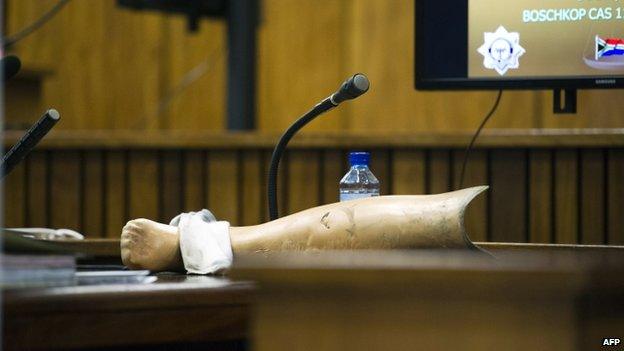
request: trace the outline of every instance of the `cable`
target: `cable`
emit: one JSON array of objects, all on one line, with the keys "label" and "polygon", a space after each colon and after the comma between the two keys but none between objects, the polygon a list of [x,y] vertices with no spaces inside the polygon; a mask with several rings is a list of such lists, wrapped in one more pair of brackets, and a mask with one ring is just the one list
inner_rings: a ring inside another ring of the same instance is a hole
[{"label": "cable", "polygon": [[498,91],[498,94],[494,104],[491,109],[482,121],[472,138],[464,153],[461,170],[459,184],[459,190],[463,187],[464,176],[467,163],[470,151],[471,151],[474,144],[481,131],[487,122],[494,113],[498,106],[501,99],[502,93],[502,89]]},{"label": "cable", "polygon": [[3,37],[3,48],[6,49],[18,42],[38,29],[55,16],[70,0],[59,0],[52,8],[42,15],[36,20],[32,23],[16,33],[9,36]]}]

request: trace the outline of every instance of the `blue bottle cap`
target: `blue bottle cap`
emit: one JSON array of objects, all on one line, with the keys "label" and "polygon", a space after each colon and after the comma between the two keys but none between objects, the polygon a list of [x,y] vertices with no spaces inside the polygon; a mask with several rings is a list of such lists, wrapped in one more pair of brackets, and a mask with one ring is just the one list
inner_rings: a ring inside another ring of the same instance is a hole
[{"label": "blue bottle cap", "polygon": [[350,152],[349,157],[349,161],[351,166],[367,166],[369,165],[370,157],[370,153],[368,152]]}]

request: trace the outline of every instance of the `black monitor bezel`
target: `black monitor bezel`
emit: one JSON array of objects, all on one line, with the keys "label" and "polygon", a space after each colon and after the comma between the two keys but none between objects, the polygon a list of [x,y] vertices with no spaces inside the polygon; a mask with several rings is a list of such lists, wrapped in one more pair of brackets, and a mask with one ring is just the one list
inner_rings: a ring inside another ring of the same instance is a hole
[{"label": "black monitor bezel", "polygon": [[425,52],[418,49],[418,42],[425,38],[425,33],[419,25],[418,19],[424,17],[424,13],[423,6],[419,6],[419,1],[421,4],[426,0],[414,0],[414,67],[414,85],[417,90],[497,90],[501,89],[528,90],[569,89],[613,89],[624,88],[624,77],[600,76],[592,76],[568,78],[560,76],[546,77],[530,77],[519,79],[510,79],[472,78],[468,77],[454,78],[443,78],[427,79],[422,76],[422,71],[418,68],[423,66]]}]

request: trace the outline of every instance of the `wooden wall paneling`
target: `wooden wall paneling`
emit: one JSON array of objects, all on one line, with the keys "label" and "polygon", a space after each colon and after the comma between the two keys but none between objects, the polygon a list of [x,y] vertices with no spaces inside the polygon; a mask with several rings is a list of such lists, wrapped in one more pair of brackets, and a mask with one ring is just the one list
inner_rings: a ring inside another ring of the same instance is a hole
[{"label": "wooden wall paneling", "polygon": [[[278,168],[277,187],[278,212],[280,216],[284,216],[287,212],[289,199],[288,193],[289,183],[289,163],[291,150],[286,150],[283,155],[280,164]],[[268,172],[273,149],[269,150],[263,150],[261,153],[263,161],[262,165],[264,177],[263,190],[261,194],[261,201],[263,205],[262,211],[261,222],[265,222],[269,221],[268,194],[267,190]]]},{"label": "wooden wall paneling", "polygon": [[578,179],[578,154],[576,150],[570,150],[562,149],[556,151],[554,156],[555,188],[555,242],[573,244],[578,242],[579,234],[579,226]]},{"label": "wooden wall paneling", "polygon": [[184,193],[184,203],[183,212],[198,211],[204,208],[207,208],[207,181],[208,183],[205,161],[205,154],[203,151],[195,150],[187,150],[183,152],[184,160],[184,177],[183,181]]},{"label": "wooden wall paneling", "polygon": [[[158,70],[162,55],[158,52],[163,44],[160,31],[163,15],[152,13],[141,13],[119,8],[114,1],[78,1],[70,3],[46,25],[16,45],[13,50],[22,58],[25,67],[44,67],[55,72],[44,82],[43,105],[56,107],[64,117],[57,129],[92,129],[133,127],[138,115],[142,115],[148,106],[154,106],[160,88]],[[8,21],[12,30],[18,30],[38,17],[54,5],[55,1],[11,1],[7,6],[14,15],[9,15]]]},{"label": "wooden wall paneling", "polygon": [[[60,13],[47,23],[43,30],[38,30],[23,39],[6,52],[17,54],[22,62],[22,70],[29,66],[37,70],[45,70],[54,66],[54,58],[58,60],[59,55],[63,55],[64,50],[55,54],[54,44],[56,44],[54,40],[48,40],[50,36],[60,36],[66,15]],[[19,82],[15,81],[5,86],[7,100],[6,105],[7,121],[11,127],[13,123],[24,124],[24,129],[29,126],[41,111],[43,103],[44,88],[42,84],[37,84],[33,81],[24,82],[22,79],[16,78]],[[11,35],[16,33],[32,22],[48,9],[54,5],[54,0],[30,1],[8,0],[3,2],[4,22],[4,35]],[[23,97],[16,98],[19,93]],[[19,91],[23,89],[28,89],[28,91]],[[29,104],[23,104],[29,100]],[[61,106],[55,105],[57,109]]]},{"label": "wooden wall paneling", "polygon": [[104,34],[107,38],[103,46],[105,50],[102,54],[103,60],[104,76],[100,79],[104,84],[116,87],[113,91],[107,90],[99,98],[107,99],[105,115],[114,116],[109,123],[109,128],[116,129],[150,129],[159,127],[158,121],[154,122],[151,114],[158,104],[165,88],[163,69],[165,54],[167,50],[164,30],[165,18],[162,14],[149,11],[139,12],[121,8],[114,3],[109,3],[105,9],[106,18]]},{"label": "wooden wall paneling", "polygon": [[529,204],[528,208],[529,214],[529,242],[536,243],[550,243],[554,242],[554,211],[553,197],[554,191],[553,186],[553,158],[551,150],[536,149],[529,151]]},{"label": "wooden wall paneling", "polygon": [[50,192],[51,196],[50,201],[51,228],[64,228],[81,231],[81,193],[82,185],[81,158],[78,151],[70,150],[55,151],[52,155],[51,169]]},{"label": "wooden wall paneling", "polygon": [[[57,51],[58,40],[53,40],[53,38],[58,38],[66,25],[67,13],[60,13],[45,24],[47,25],[39,30],[35,31],[16,44],[12,50],[19,51],[20,59],[25,63],[35,62],[41,66],[48,66],[54,63],[54,57],[62,53]],[[11,35],[16,33],[31,23],[52,7],[57,2],[53,0],[26,1],[18,0],[7,0],[4,7],[5,15],[5,22],[6,30],[5,35]]]},{"label": "wooden wall paneling", "polygon": [[[289,201],[290,201],[289,191],[290,185],[290,174],[289,176],[290,168],[289,166],[291,158],[292,150],[284,151],[278,170],[278,174],[277,181],[278,190],[276,195],[278,200],[278,215],[279,217],[283,216],[287,214],[290,207]],[[267,159],[268,165],[270,165],[270,161],[272,153],[272,151]],[[267,211],[267,221],[269,216]],[[268,204],[268,197],[267,199],[267,206]]]},{"label": "wooden wall paneling", "polygon": [[348,169],[348,157],[345,151],[333,149],[331,150],[327,149],[322,152],[322,173],[320,179],[322,189],[320,203],[325,204],[333,203],[339,201],[339,182],[346,173]]},{"label": "wooden wall paneling", "polygon": [[[157,151],[133,150],[128,165],[124,150],[98,151],[55,150],[36,151],[7,179],[6,204],[21,200],[20,211],[11,215],[9,207],[5,211],[8,223],[25,226],[67,227],[79,230],[92,237],[106,236],[117,237],[126,219],[140,217],[159,219],[168,198],[179,207],[194,203],[193,210],[208,206],[221,218],[246,224],[253,224],[266,220],[266,171],[270,150],[212,150],[210,164],[205,163],[203,151],[165,151],[160,165]],[[622,150],[584,149],[580,151],[568,149],[532,149],[528,152],[505,149],[491,151],[489,176],[486,172],[488,159],[486,150],[476,150],[469,162],[466,186],[485,183],[491,178],[490,203],[479,199],[470,207],[484,213],[490,208],[492,212],[488,224],[481,221],[482,215],[465,218],[472,240],[523,241],[525,232],[531,242],[576,242],[577,238],[584,243],[616,243],[622,239]],[[297,211],[337,199],[338,181],[346,170],[346,154],[339,150],[307,150],[295,149],[289,151],[280,168],[279,191],[281,213]],[[457,183],[462,151],[453,150],[450,164],[447,150],[427,152],[402,149],[393,150],[375,149],[372,154],[378,159],[372,168],[381,180],[390,179],[392,193],[417,193],[405,189],[413,188],[414,173],[427,174],[426,178],[433,180],[432,174],[452,172],[436,184],[448,187],[447,178]],[[12,188],[13,180],[21,171],[20,185]],[[165,221],[182,210],[172,208]],[[480,238],[488,231],[493,237]]]},{"label": "wooden wall paneling", "polygon": [[[364,0],[352,2],[351,29],[349,33],[350,41],[350,66],[357,71],[365,73],[371,81],[371,91],[350,107],[352,111],[349,122],[349,128],[353,130],[401,131],[420,126],[435,123],[435,118],[420,118],[427,113],[434,94],[428,93],[424,95],[415,91],[413,85],[413,73],[413,1],[386,1]],[[386,60],[391,57],[392,63]],[[412,14],[406,17],[402,14]]]},{"label": "wooden wall paneling", "polygon": [[291,214],[313,207],[318,206],[321,202],[321,184],[320,180],[321,172],[321,156],[319,151],[305,150],[291,150],[289,154],[288,167],[288,184],[286,197],[288,197],[286,210],[282,214]]},{"label": "wooden wall paneling", "polygon": [[260,205],[260,212],[259,223],[263,223],[268,221],[268,197],[267,193],[268,171],[268,157],[270,156],[265,149],[259,149],[260,171],[261,176],[260,181]]},{"label": "wooden wall paneling", "polygon": [[426,93],[427,98],[415,91],[413,87],[413,1],[389,1],[363,0],[350,2],[352,7],[350,19],[351,25],[349,33],[349,68],[366,74],[371,81],[371,92],[359,99],[350,107],[352,111],[349,122],[349,128],[353,130],[399,131],[411,129],[416,125],[435,123],[434,118],[424,118],[432,93]]},{"label": "wooden wall paneling", "polygon": [[426,161],[425,152],[422,150],[399,149],[394,151],[392,162],[392,177],[393,181],[392,188],[390,193],[398,195],[417,195],[426,193]]},{"label": "wooden wall paneling", "polygon": [[[151,118],[150,123],[165,129],[224,129],[226,104],[226,79],[227,65],[226,22],[220,19],[200,21],[198,32],[189,32],[186,16],[165,16],[165,43],[166,47],[163,51],[162,73],[161,83],[164,87],[160,97],[160,102],[168,101],[168,105],[163,105],[163,112],[157,119]],[[156,112],[156,105],[150,111],[150,116],[154,116]]]},{"label": "wooden wall paneling", "polygon": [[[503,129],[514,128],[541,128],[543,123],[545,113],[543,107],[545,105],[549,107],[552,115],[552,98],[549,94],[542,91],[523,91],[505,90],[502,95],[498,108],[492,117],[488,122],[486,129],[493,128],[499,128]],[[467,120],[472,124],[471,128],[476,129],[481,121],[494,104],[497,92],[491,90],[487,95],[482,97],[479,111],[475,111],[470,115],[465,115]],[[469,101],[466,96],[463,101]],[[522,106],[521,110],[517,106]]]},{"label": "wooden wall paneling", "polygon": [[25,197],[25,190],[26,186],[25,179],[25,166],[23,162],[21,164],[17,165],[9,175],[3,180],[1,184],[3,188],[4,196],[4,221],[3,225],[7,227],[22,227],[26,225],[26,206],[27,200]]},{"label": "wooden wall paneling", "polygon": [[127,151],[107,151],[105,155],[105,202],[106,206],[104,227],[105,236],[111,238],[119,238],[122,228],[129,219],[129,206],[128,202],[130,185],[128,183],[128,168]]},{"label": "wooden wall paneling", "polygon": [[[265,205],[262,208],[262,214],[260,218],[262,223],[269,221],[269,202],[267,192],[267,185],[269,177],[269,166],[271,159],[272,151],[267,150],[263,150],[262,153],[262,189],[263,187],[262,196],[262,203]],[[283,198],[278,197],[279,205],[284,206]],[[277,186],[278,193],[282,187],[282,184],[278,183]],[[283,172],[284,167],[283,165],[284,159],[282,159],[282,167],[278,170]],[[278,176],[278,180],[287,181],[280,175]]]},{"label": "wooden wall paneling", "polygon": [[604,244],[606,241],[606,225],[605,221],[606,217],[605,198],[605,171],[606,169],[604,151],[600,149],[589,149],[581,151],[580,158],[580,189],[581,192],[580,197],[580,243],[585,244]]},{"label": "wooden wall paneling", "polygon": [[[346,17],[351,2],[343,0],[306,1],[294,0],[267,0],[261,2],[261,22],[258,32],[258,97],[258,129],[265,131],[282,131],[320,100],[337,89],[341,82],[352,74],[357,73],[357,68],[348,64],[345,59],[345,53],[349,51],[348,25]],[[348,105],[340,108],[306,126],[304,133],[311,131],[342,130],[346,125]]]},{"label": "wooden wall paneling", "polygon": [[41,106],[42,96],[42,86],[41,82],[42,76],[32,77],[23,77],[18,76],[5,83],[4,88],[4,128],[8,130],[25,130],[29,128],[37,118],[41,115],[45,108]]},{"label": "wooden wall paneling", "polygon": [[[55,106],[65,117],[59,129],[154,129],[222,129],[225,110],[225,22],[202,20],[199,33],[188,33],[184,18],[153,12],[138,12],[118,7],[115,1],[93,1],[73,1],[48,23],[16,45],[13,51],[22,58],[25,67],[46,67],[54,72],[43,85],[43,105]],[[272,131],[283,130],[310,106],[336,88],[339,82],[357,71],[365,72],[372,81],[372,91],[353,104],[348,104],[309,125],[305,130],[410,131],[461,131],[475,128],[493,103],[496,92],[420,92],[413,89],[414,1],[398,0],[381,1],[377,0],[267,0],[262,2],[262,16],[258,36],[258,124],[261,130]],[[490,127],[507,128],[543,127],[547,128],[622,127],[622,117],[609,102],[619,97],[617,90],[579,92],[579,113],[571,118],[552,115],[551,92],[506,92]],[[8,0],[6,7],[7,33],[15,33],[53,6],[56,0],[23,1]],[[172,100],[170,108],[160,117],[153,116],[158,105],[187,72],[203,60],[210,66],[202,78]]]},{"label": "wooden wall paneling", "polygon": [[[160,126],[159,121],[152,121],[152,112],[158,104],[165,89],[163,67],[167,45],[165,29],[165,17],[160,13],[148,11],[138,12],[120,8],[114,3],[111,4],[109,21],[106,30],[110,42],[103,46],[108,51],[104,53],[106,68],[110,67],[109,76],[104,78],[116,87],[115,91],[108,92],[104,98],[110,99],[108,104],[110,112],[114,117],[112,129],[154,129]],[[115,69],[123,62],[124,69]]]},{"label": "wooden wall paneling", "polygon": [[428,154],[427,177],[427,193],[432,194],[442,193],[451,190],[451,167],[450,152],[446,150],[431,149]]},{"label": "wooden wall paneling", "polygon": [[82,156],[83,160],[82,175],[83,180],[82,185],[83,186],[81,203],[82,215],[82,231],[85,236],[91,238],[104,237],[105,203],[105,196],[104,191],[105,187],[104,162],[103,152],[100,150],[91,150],[83,152]]},{"label": "wooden wall paneling", "polygon": [[241,202],[240,210],[243,211],[238,215],[241,221],[241,225],[253,225],[260,224],[262,220],[264,202],[262,194],[266,191],[264,178],[266,177],[262,163],[263,161],[261,152],[257,150],[246,150],[242,152],[242,167],[241,171],[242,181],[242,187],[239,201]]},{"label": "wooden wall paneling", "polygon": [[158,218],[164,223],[169,223],[170,220],[182,212],[184,206],[183,175],[183,156],[181,151],[177,150],[165,150],[160,155],[160,168],[159,173],[160,177],[159,182],[158,193],[160,197],[159,202],[160,205]]},{"label": "wooden wall paneling", "polygon": [[489,240],[499,242],[527,242],[527,175],[526,152],[522,150],[492,150],[490,154],[490,173],[489,177],[491,182],[490,201]]},{"label": "wooden wall paneling", "polygon": [[[111,70],[107,70],[104,62],[109,58],[111,39],[106,32],[106,27],[112,25],[110,14],[106,10],[112,4],[101,1],[93,2],[70,2],[59,14],[63,18],[59,37],[53,37],[46,35],[47,39],[55,42],[57,46],[57,60],[62,61],[53,64],[55,74],[44,82],[44,101],[47,106],[56,106],[62,117],[61,121],[56,128],[61,129],[102,129],[110,126],[108,120],[119,118],[115,115],[106,115],[109,110],[109,100],[106,94],[113,94],[118,88],[110,89],[110,76],[115,73]],[[126,80],[125,85],[133,85],[138,88],[139,81]],[[127,61],[133,60],[127,55]],[[118,65],[117,70],[124,65]]]},{"label": "wooden wall paneling", "polygon": [[[488,197],[491,189],[488,190],[473,200],[467,209],[465,217],[466,230],[472,241],[487,241],[488,228]],[[488,185],[488,164],[487,151],[483,150],[472,150],[466,165],[463,188],[481,185]],[[464,151],[457,150],[452,152],[453,172],[453,189],[459,189],[461,170],[464,155]]]},{"label": "wooden wall paneling", "polygon": [[203,167],[204,165],[204,170],[203,172],[205,177],[204,192],[205,198],[203,202],[203,208],[210,210],[214,215],[213,206],[211,200],[213,188],[211,184],[212,171],[211,168],[212,167],[211,162],[211,153],[210,149],[205,151]]},{"label": "wooden wall paneling", "polygon": [[557,115],[552,113],[552,92],[540,92],[545,95],[542,116],[542,124],[535,127],[552,128],[622,128],[622,117],[615,106],[606,102],[620,99],[622,95],[620,90],[614,89],[589,89],[587,90],[579,90],[577,99],[578,103],[577,109],[577,113],[573,115]]},{"label": "wooden wall paneling", "polygon": [[157,151],[147,150],[131,150],[128,156],[128,173],[129,193],[126,195],[128,199],[128,211],[130,219],[142,218],[153,219],[157,219],[159,215],[159,193],[163,190],[159,188],[159,161]]},{"label": "wooden wall paneling", "polygon": [[380,182],[380,195],[391,195],[390,190],[391,192],[393,182],[392,177],[392,151],[385,149],[374,149],[370,151],[370,169]]},{"label": "wooden wall paneling", "polygon": [[233,225],[239,225],[239,219],[238,217],[240,205],[238,192],[241,188],[239,173],[239,156],[237,151],[222,150],[208,152],[207,166],[209,171],[208,178],[208,209],[216,216],[218,220],[224,220],[228,221]]},{"label": "wooden wall paneling", "polygon": [[27,187],[26,191],[27,201],[26,225],[30,227],[48,227],[50,222],[49,215],[49,207],[48,209],[50,190],[48,187],[49,175],[48,163],[49,152],[45,151],[32,151],[24,161],[27,168],[26,180],[27,178]]},{"label": "wooden wall paneling", "polygon": [[[88,62],[94,61],[92,66],[85,69],[87,74],[98,75],[100,84],[92,87],[94,98],[105,101],[105,108],[100,110],[100,118],[109,118],[109,128],[118,129],[152,129],[160,127],[159,120],[154,120],[152,113],[158,104],[165,88],[164,67],[167,49],[165,26],[165,16],[159,13],[150,11],[140,12],[122,8],[113,3],[107,3],[100,11],[99,19],[103,21],[99,29],[92,29],[92,36],[97,37],[104,36],[103,44],[99,45],[103,51],[91,50],[87,58]],[[94,56],[101,56],[99,64],[101,73],[96,66],[98,62]],[[116,86],[114,92],[106,88]]]},{"label": "wooden wall paneling", "polygon": [[608,210],[608,244],[615,245],[624,245],[624,149],[614,149],[609,151],[608,156],[608,197],[607,202]]}]

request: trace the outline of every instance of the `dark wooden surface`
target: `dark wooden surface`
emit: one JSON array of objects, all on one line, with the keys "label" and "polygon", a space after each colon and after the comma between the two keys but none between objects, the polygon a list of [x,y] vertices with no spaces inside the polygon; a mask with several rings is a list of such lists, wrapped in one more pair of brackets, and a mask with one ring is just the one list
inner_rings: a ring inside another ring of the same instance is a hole
[{"label": "dark wooden surface", "polygon": [[255,254],[239,258],[231,276],[238,279],[253,279],[259,286],[251,324],[254,350],[342,350],[346,349],[389,350],[490,350],[594,350],[602,348],[602,340],[610,334],[620,338],[624,325],[624,255],[605,255],[601,252],[576,253],[558,250],[498,252],[495,258],[477,253],[415,250],[407,252],[395,251],[321,252],[306,254],[283,253],[264,257]]},{"label": "dark wooden surface", "polygon": [[[250,309],[256,298],[257,286],[245,278],[250,274],[261,283],[288,278],[301,279],[302,289],[323,289],[342,280],[347,284],[357,276],[361,283],[368,286],[381,279],[380,286],[399,284],[417,284],[428,289],[453,288],[465,283],[461,290],[477,289],[475,294],[486,291],[500,283],[507,272],[512,272],[502,282],[530,282],[521,291],[530,290],[544,282],[558,292],[565,293],[572,287],[576,292],[588,283],[588,261],[599,255],[601,264],[611,265],[615,262],[622,262],[624,247],[618,246],[505,243],[477,243],[498,258],[499,266],[491,266],[492,259],[485,255],[476,260],[440,255],[435,251],[415,251],[411,253],[391,251],[376,254],[371,260],[356,258],[361,253],[347,252],[331,252],[317,256],[299,253],[292,255],[284,262],[261,256],[236,258],[234,277],[215,277],[160,274],[156,283],[147,284],[103,285],[18,289],[2,291],[4,346],[6,350],[38,349],[96,348],[174,349],[178,348],[208,350],[245,349],[249,337]],[[119,240],[101,239],[76,242],[64,242],[65,247],[81,251],[100,259],[119,259]],[[418,278],[404,278],[392,269],[419,271]],[[514,252],[518,255],[514,262],[505,262],[505,256]],[[329,266],[342,272],[338,275],[325,273]],[[529,260],[518,262],[517,257],[539,258],[534,263]],[[484,280],[478,271],[485,269],[491,277]],[[549,264],[546,273],[542,272],[545,258]],[[591,281],[604,283],[604,279],[594,276]],[[365,269],[367,273],[350,276],[361,269]],[[312,264],[319,269],[310,271]]]},{"label": "dark wooden surface", "polygon": [[202,349],[211,349],[211,345],[221,349],[237,349],[244,341],[247,336],[249,305],[254,287],[251,282],[235,281],[222,277],[171,275],[159,275],[155,283],[143,284],[99,285],[24,289],[3,291],[3,345],[6,350],[66,349],[71,348],[137,348],[168,344],[185,347],[189,345]]}]

